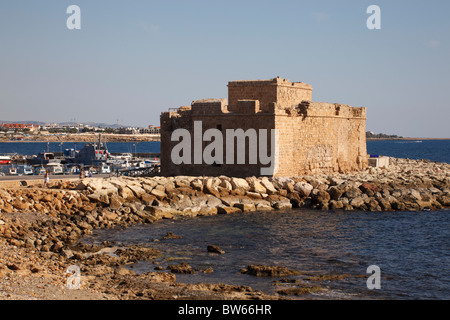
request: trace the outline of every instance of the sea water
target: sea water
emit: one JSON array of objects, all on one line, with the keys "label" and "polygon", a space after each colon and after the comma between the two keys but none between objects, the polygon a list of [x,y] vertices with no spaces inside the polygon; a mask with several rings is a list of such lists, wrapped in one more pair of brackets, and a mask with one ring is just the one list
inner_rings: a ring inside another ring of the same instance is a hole
[{"label": "sea water", "polygon": [[[224,283],[232,285],[246,285],[269,294],[274,294],[279,290],[297,285],[322,288],[308,296],[308,298],[327,299],[450,299],[450,273],[448,267],[450,263],[450,210],[428,212],[353,212],[306,210],[299,209],[280,212],[260,212],[165,220],[152,224],[134,226],[129,228],[98,231],[84,241],[98,243],[107,240],[119,245],[145,245],[160,249],[164,255],[157,264],[165,269],[171,264],[188,263],[199,272],[195,274],[176,274],[177,281],[188,283]],[[257,277],[241,273],[241,269],[253,264],[276,265],[300,271],[300,275],[285,277],[293,281],[297,280],[297,284],[279,284],[280,277]],[[377,265],[381,271],[381,290],[367,288],[367,267]],[[151,262],[140,262],[129,267],[137,273],[154,271],[155,265]],[[208,253],[207,246],[213,244],[224,250],[224,254]],[[335,276],[344,275],[343,279],[334,279],[319,281],[313,277],[322,275]],[[169,231],[183,238],[161,240]],[[213,273],[202,273],[208,267],[213,269]]]}]

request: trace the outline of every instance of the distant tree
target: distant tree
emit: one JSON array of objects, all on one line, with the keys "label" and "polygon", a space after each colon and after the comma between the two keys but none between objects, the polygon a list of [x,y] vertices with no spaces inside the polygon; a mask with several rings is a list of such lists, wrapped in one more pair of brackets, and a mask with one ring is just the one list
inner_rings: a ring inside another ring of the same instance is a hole
[{"label": "distant tree", "polygon": [[402,136],[394,135],[390,135],[382,133],[380,133],[376,134],[369,131],[367,131],[366,134],[366,138],[381,139],[396,139],[403,138]]},{"label": "distant tree", "polygon": [[105,128],[104,132],[107,133],[117,133],[118,131],[117,129],[111,128],[107,127],[109,128]]}]

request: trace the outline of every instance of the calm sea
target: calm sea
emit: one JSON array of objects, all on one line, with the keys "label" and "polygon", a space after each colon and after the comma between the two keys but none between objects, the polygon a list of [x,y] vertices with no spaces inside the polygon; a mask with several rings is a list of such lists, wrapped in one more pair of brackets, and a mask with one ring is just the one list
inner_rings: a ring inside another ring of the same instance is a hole
[{"label": "calm sea", "polygon": [[[134,244],[149,245],[161,250],[167,259],[159,259],[159,265],[166,269],[168,265],[185,262],[200,270],[197,274],[176,275],[178,282],[197,283],[201,282],[246,285],[269,294],[274,294],[277,290],[288,288],[293,284],[275,285],[276,278],[256,277],[240,273],[240,269],[252,264],[279,265],[300,271],[304,274],[284,278],[296,280],[303,286],[321,287],[321,290],[307,296],[314,299],[450,299],[450,275],[448,267],[450,262],[450,211],[386,213],[317,211],[311,210],[292,210],[284,212],[253,213],[177,219],[173,221],[166,220],[150,225],[140,225],[126,229],[119,229],[96,232],[84,241],[98,243],[105,240],[115,241],[118,246]],[[368,277],[367,268],[372,265],[379,266],[381,273],[381,290],[368,290],[366,282]],[[130,267],[137,273],[154,271],[155,263],[140,262]],[[312,277],[320,275],[345,275],[344,279],[321,281],[314,281]],[[221,255],[208,253],[206,247],[212,244],[220,246],[226,253]],[[168,231],[183,237],[179,239],[152,241],[162,238]],[[214,272],[206,274],[200,271],[212,267]]]},{"label": "calm sea", "polygon": [[386,141],[367,141],[367,152],[370,154],[376,154],[399,158],[420,159],[426,159],[434,161],[450,163],[450,140],[422,140],[400,141],[395,141],[390,140]]}]

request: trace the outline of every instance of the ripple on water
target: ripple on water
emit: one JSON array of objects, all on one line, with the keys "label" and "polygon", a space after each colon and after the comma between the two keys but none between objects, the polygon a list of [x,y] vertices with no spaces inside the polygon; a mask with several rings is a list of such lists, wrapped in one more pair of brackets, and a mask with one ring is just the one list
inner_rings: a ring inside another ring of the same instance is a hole
[{"label": "ripple on water", "polygon": [[[322,289],[309,294],[310,298],[351,299],[380,298],[397,299],[450,299],[450,276],[447,270],[450,260],[448,249],[450,245],[449,211],[377,213],[361,212],[341,212],[305,210],[294,210],[285,212],[251,213],[165,220],[149,225],[138,225],[127,229],[101,230],[83,240],[89,242],[115,241],[117,245],[140,244],[154,246],[166,254],[156,262],[165,269],[170,264],[186,262],[199,271],[193,275],[177,275],[177,281],[191,283],[203,282],[247,285],[270,294],[287,287],[316,286]],[[298,270],[300,274],[288,278],[297,282],[279,285],[280,277],[266,278],[239,273],[241,269],[251,264],[276,265]],[[382,290],[367,290],[367,267],[375,264],[381,268]],[[137,273],[153,271],[156,265],[151,262],[140,262],[132,267]],[[206,247],[211,244],[217,245],[225,251],[223,255],[207,252]],[[162,237],[170,231],[183,238],[153,241]],[[330,275],[319,280],[311,280],[311,276]],[[202,273],[205,268],[213,268],[213,273]],[[332,275],[347,275],[342,278]]]}]

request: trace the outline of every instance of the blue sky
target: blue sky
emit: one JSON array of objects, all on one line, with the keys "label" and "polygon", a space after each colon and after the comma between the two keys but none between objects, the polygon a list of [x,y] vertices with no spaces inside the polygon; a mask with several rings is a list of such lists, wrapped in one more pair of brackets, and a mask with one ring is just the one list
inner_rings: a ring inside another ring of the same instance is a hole
[{"label": "blue sky", "polygon": [[[74,0],[68,1],[58,0],[4,0],[0,4],[0,120],[34,120],[48,122],[78,121],[82,122],[93,121],[137,126],[158,125],[160,113],[170,108],[186,105],[197,99],[227,97],[227,83],[232,80],[269,79],[278,76],[294,81],[303,81],[313,86],[313,101],[333,102],[368,107],[367,130],[416,137],[450,137],[450,107],[450,45],[450,2],[446,0],[414,1],[403,0],[289,1],[242,0],[214,1]],[[81,30],[67,30],[67,7],[73,3],[81,8]],[[381,8],[381,30],[367,30],[367,7],[373,3]]]}]

